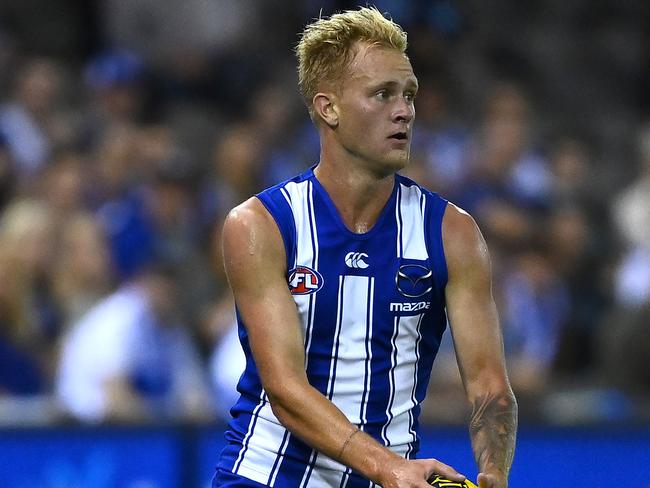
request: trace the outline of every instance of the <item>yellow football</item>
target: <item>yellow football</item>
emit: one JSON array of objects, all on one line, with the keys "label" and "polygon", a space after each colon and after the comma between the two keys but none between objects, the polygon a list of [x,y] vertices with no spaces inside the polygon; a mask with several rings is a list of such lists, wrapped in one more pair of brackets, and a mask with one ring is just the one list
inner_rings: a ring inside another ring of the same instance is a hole
[{"label": "yellow football", "polygon": [[440,475],[436,475],[430,480],[430,484],[435,487],[442,488],[478,488],[473,482],[468,479],[462,482],[458,482],[449,480],[445,478]]}]

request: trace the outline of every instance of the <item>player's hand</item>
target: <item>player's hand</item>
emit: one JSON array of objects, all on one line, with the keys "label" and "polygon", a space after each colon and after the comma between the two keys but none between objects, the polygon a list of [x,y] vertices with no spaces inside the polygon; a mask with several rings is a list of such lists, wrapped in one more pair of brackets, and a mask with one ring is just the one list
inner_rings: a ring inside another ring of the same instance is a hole
[{"label": "player's hand", "polygon": [[435,474],[439,474],[453,481],[462,481],[467,478],[458,472],[453,468],[435,459],[412,460],[401,460],[387,470],[387,475],[381,484],[383,488],[425,488],[430,486],[427,480]]},{"label": "player's hand", "polygon": [[477,480],[478,488],[507,488],[507,479],[503,476],[499,474],[491,473],[479,473]]}]

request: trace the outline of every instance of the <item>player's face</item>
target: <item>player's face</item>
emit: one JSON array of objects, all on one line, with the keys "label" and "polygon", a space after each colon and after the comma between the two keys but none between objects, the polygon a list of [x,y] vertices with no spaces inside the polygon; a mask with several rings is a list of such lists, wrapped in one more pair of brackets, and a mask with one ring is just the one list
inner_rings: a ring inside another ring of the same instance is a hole
[{"label": "player's face", "polygon": [[398,50],[360,43],[358,51],[343,79],[337,100],[339,120],[337,131],[337,139],[346,151],[369,166],[369,169],[385,174],[394,172],[404,167],[408,162],[411,143],[413,121],[415,116],[414,99],[417,89],[417,81],[408,58]]}]

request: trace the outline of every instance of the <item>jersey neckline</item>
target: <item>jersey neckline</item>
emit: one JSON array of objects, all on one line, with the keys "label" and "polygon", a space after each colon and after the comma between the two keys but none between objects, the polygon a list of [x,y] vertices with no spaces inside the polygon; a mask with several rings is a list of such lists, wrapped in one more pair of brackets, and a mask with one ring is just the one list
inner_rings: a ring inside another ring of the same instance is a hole
[{"label": "jersey neckline", "polygon": [[390,197],[381,211],[377,220],[370,230],[364,233],[358,233],[354,232],[347,227],[329,194],[315,175],[314,170],[317,165],[313,165],[308,171],[307,179],[311,179],[316,190],[322,198],[337,227],[349,237],[358,240],[364,240],[373,237],[381,228],[388,215],[395,206],[398,182],[396,174],[394,177],[394,182]]}]

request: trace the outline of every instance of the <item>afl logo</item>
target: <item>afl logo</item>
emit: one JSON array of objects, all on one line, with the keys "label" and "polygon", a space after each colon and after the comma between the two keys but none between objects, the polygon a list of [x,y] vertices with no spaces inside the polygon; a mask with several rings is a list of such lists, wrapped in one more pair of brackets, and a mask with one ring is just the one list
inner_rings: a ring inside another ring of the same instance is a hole
[{"label": "afl logo", "polygon": [[317,271],[305,266],[298,266],[289,272],[289,286],[290,290],[293,295],[302,295],[314,293],[321,289],[324,283],[322,276]]}]

